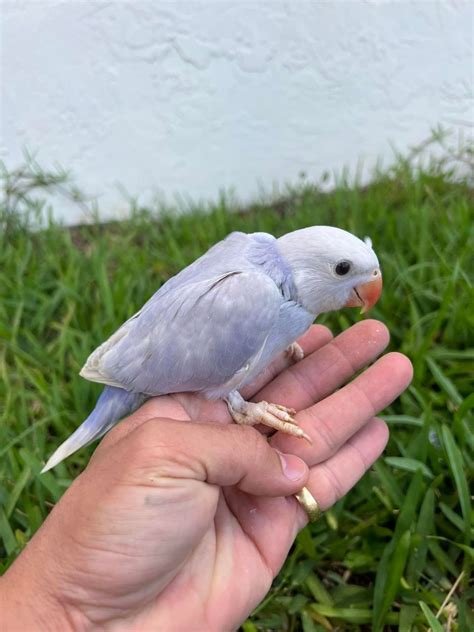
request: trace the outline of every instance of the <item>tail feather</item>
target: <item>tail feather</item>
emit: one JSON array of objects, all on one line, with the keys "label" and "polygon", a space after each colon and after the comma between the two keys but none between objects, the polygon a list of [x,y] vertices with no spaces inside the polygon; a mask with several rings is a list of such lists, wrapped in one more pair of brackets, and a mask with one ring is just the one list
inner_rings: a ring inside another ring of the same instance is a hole
[{"label": "tail feather", "polygon": [[135,410],[148,398],[144,394],[128,392],[122,389],[106,385],[100,396],[93,411],[68,439],[60,445],[48,460],[41,473],[48,471],[76,451],[102,436],[122,418]]}]

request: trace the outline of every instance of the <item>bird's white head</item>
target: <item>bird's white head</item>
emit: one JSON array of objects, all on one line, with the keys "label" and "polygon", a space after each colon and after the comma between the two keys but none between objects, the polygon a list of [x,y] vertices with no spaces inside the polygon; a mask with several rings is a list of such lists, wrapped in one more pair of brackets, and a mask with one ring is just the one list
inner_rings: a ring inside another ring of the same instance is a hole
[{"label": "bird's white head", "polygon": [[343,307],[362,307],[362,312],[366,312],[378,301],[382,290],[382,276],[377,256],[372,248],[371,239],[361,240],[350,233],[335,227],[323,226],[314,226],[289,233],[277,239],[278,249],[292,271],[299,302],[311,313],[318,314],[339,309]]}]

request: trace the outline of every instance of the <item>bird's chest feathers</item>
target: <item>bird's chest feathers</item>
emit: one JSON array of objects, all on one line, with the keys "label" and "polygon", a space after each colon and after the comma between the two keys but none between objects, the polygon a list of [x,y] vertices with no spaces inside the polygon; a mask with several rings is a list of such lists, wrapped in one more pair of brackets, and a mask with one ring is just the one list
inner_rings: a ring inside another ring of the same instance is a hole
[{"label": "bird's chest feathers", "polygon": [[314,320],[314,315],[306,311],[303,307],[292,301],[284,302],[279,311],[278,318],[269,333],[253,375],[257,374],[274,359],[274,357],[283,351],[290,345],[310,327]]},{"label": "bird's chest feathers", "polygon": [[294,302],[284,302],[279,312],[278,317],[261,347],[229,381],[222,385],[203,391],[205,396],[212,399],[226,396],[230,391],[237,390],[250,383],[267,367],[278,354],[284,351],[300,336],[310,327],[314,320],[314,316]]}]

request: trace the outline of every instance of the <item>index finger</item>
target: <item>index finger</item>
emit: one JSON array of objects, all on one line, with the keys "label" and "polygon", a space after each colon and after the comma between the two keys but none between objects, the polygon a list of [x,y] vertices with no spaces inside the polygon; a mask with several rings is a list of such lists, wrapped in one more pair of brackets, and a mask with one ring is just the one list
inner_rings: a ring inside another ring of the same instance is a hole
[{"label": "index finger", "polygon": [[285,370],[253,397],[254,401],[267,401],[298,410],[305,409],[331,393],[342,385],[356,372],[377,358],[387,346],[389,341],[389,332],[385,325],[376,320],[368,319],[354,325],[323,346],[312,353],[301,361]]},{"label": "index finger", "polygon": [[[284,351],[268,365],[257,377],[254,381],[246,386],[240,391],[244,399],[249,399],[262,389],[278,375],[294,364]],[[305,357],[307,357],[328,343],[332,338],[332,333],[328,328],[322,325],[315,324],[296,341],[302,347]]]},{"label": "index finger", "polygon": [[330,396],[300,412],[297,416],[298,421],[314,442],[311,446],[296,438],[278,432],[271,444],[279,449],[302,457],[308,464],[313,465],[327,459],[377,414],[396,399],[408,386],[412,378],[413,372],[411,363],[407,357],[399,353],[393,352],[384,356],[351,382]]}]

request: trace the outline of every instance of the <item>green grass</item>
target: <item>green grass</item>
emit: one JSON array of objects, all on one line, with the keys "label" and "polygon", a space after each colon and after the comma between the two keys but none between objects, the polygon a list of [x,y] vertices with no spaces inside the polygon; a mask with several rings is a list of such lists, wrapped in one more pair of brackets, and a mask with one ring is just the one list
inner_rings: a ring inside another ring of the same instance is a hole
[{"label": "green grass", "polygon": [[[340,179],[334,191],[328,194],[304,180],[275,203],[260,203],[240,212],[223,198],[219,204],[182,214],[169,209],[157,219],[156,212],[137,208],[130,221],[65,230],[52,222],[41,232],[31,232],[17,214],[18,209],[37,208],[34,189],[63,183],[66,178],[49,179],[39,171],[4,174],[5,194],[1,211],[4,233],[0,248],[0,405],[0,567],[6,569],[86,462],[91,449],[81,451],[46,475],[38,476],[42,462],[90,411],[101,387],[82,380],[77,373],[88,354],[145,301],[160,284],[232,230],[268,231],[277,235],[310,224],[333,224],[372,238],[383,268],[385,288],[381,300],[371,315],[384,321],[392,332],[391,348],[405,352],[414,362],[415,379],[408,391],[385,413],[392,437],[383,457],[352,492],[318,522],[302,531],[269,595],[242,627],[245,632],[272,630],[401,630],[437,629],[434,618],[457,579],[461,577],[437,622],[445,625],[451,612],[453,630],[473,630],[474,588],[469,580],[473,557],[471,490],[474,448],[473,409],[474,340],[473,253],[474,197],[466,167],[452,158],[472,159],[471,149],[461,155],[433,160],[418,169],[411,160],[399,159],[395,167],[378,172],[372,184],[364,187]],[[357,316],[350,310],[323,319],[336,333],[349,326]]]}]

